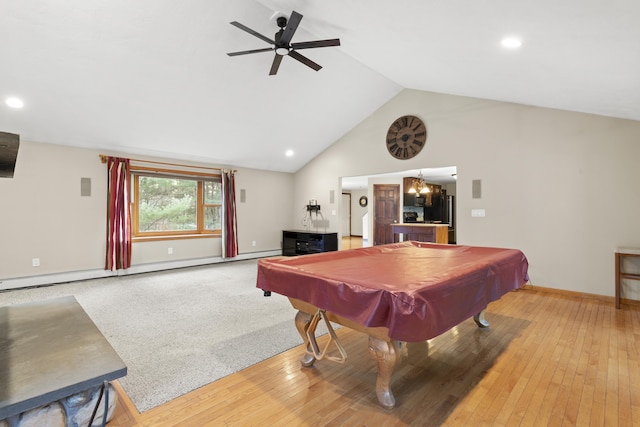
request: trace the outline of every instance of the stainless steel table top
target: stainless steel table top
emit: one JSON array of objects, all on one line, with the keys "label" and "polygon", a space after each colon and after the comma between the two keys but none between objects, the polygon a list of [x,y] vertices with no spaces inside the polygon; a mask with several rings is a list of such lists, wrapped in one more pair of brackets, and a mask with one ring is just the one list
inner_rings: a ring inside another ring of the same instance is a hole
[{"label": "stainless steel table top", "polygon": [[126,375],[127,367],[73,296],[65,297],[23,304],[0,307],[0,420],[72,395]]}]

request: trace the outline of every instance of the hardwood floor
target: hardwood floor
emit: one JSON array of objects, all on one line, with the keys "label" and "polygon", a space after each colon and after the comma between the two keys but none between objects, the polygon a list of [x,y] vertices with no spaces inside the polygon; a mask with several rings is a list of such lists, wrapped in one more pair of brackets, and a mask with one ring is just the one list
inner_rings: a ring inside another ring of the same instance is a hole
[{"label": "hardwood floor", "polygon": [[119,407],[109,426],[297,426],[464,426],[468,425],[517,426],[563,425],[594,426],[625,426],[640,425],[640,307],[624,305],[617,311],[612,302],[542,292],[533,288],[511,292],[489,306],[486,316],[492,327],[480,330],[470,319],[435,339],[403,346],[402,357],[394,372],[391,385],[397,401],[396,409],[386,411],[378,405],[374,390],[376,375],[375,363],[368,356],[366,336],[343,327],[336,331],[349,355],[345,364],[319,360],[312,368],[301,367],[299,360],[303,350],[300,346],[201,388],[140,415],[118,385]]},{"label": "hardwood floor", "polygon": [[346,237],[342,237],[342,244],[341,249],[343,250],[355,248],[361,248],[363,245],[363,240],[361,236],[350,236]]},{"label": "hardwood floor", "polygon": [[[612,301],[602,301],[554,292],[549,293],[532,288],[510,293],[489,306],[487,318],[491,323],[490,329],[480,329],[469,319],[443,335],[424,343],[410,343],[403,347],[401,360],[395,370],[391,385],[398,404],[393,410],[385,410],[378,405],[375,393],[376,367],[367,350],[367,337],[344,327],[336,332],[349,355],[345,365],[320,360],[311,368],[304,368],[298,363],[304,349],[300,346],[201,388],[140,415],[116,381],[119,405],[109,427],[154,426],[368,426],[482,426],[538,426],[542,425],[613,426],[640,425],[640,307],[625,305],[617,311]],[[362,248],[362,237],[344,237],[341,249]]]}]

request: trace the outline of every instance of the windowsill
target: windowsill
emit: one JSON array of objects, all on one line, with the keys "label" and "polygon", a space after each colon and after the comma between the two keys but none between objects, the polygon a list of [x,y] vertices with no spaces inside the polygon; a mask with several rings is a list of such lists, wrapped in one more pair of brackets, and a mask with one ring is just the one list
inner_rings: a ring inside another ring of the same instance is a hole
[{"label": "windowsill", "polygon": [[132,237],[132,243],[145,242],[155,241],[172,240],[194,239],[207,238],[219,238],[222,236],[219,234],[187,234],[183,235],[175,235],[153,236],[142,236]]}]

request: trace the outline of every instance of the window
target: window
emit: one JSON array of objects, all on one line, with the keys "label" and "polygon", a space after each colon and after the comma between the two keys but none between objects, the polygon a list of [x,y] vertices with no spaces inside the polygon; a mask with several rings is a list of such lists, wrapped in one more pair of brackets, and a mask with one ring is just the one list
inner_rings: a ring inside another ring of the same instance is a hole
[{"label": "window", "polygon": [[220,176],[216,175],[204,176],[189,176],[174,170],[173,175],[169,171],[163,174],[141,171],[132,171],[133,198],[132,209],[133,235],[138,238],[145,237],[167,237],[205,235],[221,235],[222,193]]}]

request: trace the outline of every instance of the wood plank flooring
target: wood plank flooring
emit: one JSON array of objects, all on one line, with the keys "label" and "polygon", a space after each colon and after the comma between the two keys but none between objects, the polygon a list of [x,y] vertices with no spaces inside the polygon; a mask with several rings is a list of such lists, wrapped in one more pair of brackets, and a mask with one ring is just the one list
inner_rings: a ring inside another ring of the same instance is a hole
[{"label": "wood plank flooring", "polygon": [[613,302],[554,293],[529,288],[509,293],[489,306],[486,316],[492,327],[479,330],[471,318],[441,336],[424,343],[412,343],[403,346],[401,359],[394,372],[391,385],[398,404],[393,410],[385,410],[378,405],[375,393],[376,367],[367,350],[367,336],[342,327],[337,333],[349,355],[345,364],[319,360],[312,368],[303,368],[298,362],[303,350],[300,346],[210,384],[140,415],[116,381],[119,403],[110,427],[151,426],[505,426],[640,426],[640,307],[627,305],[616,311]]},{"label": "wood plank flooring", "polygon": [[363,241],[362,237],[358,236],[350,236],[346,237],[342,237],[342,243],[341,250],[343,250],[362,247],[363,243]]}]

